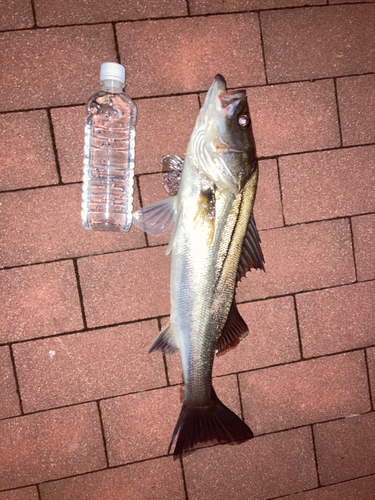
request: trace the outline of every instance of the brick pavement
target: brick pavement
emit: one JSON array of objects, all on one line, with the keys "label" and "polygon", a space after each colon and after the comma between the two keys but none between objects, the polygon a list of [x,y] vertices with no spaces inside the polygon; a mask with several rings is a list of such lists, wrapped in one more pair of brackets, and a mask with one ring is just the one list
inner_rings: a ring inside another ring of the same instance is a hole
[{"label": "brick pavement", "polygon": [[[0,500],[180,500],[222,499],[369,500],[375,498],[375,188],[375,2],[371,0],[154,0],[147,2],[108,0],[105,5],[98,1],[0,0],[2,15],[0,21],[0,113],[1,293],[3,308],[0,324]],[[251,332],[241,345],[215,362],[213,383],[220,398],[252,427],[256,438],[238,446],[204,446],[176,462],[165,453],[180,406],[182,377],[179,354],[172,358],[146,354],[150,343],[169,314],[169,258],[164,255],[169,236],[147,238],[135,228],[123,235],[84,232],[80,219],[84,102],[97,87],[100,64],[109,59],[127,66],[127,90],[138,106],[135,209],[165,197],[157,171],[161,155],[168,153],[183,155],[202,99],[215,74],[221,72],[231,88],[246,88],[260,164],[259,190],[254,210],[266,260],[266,273],[252,272],[241,283],[236,297]]]}]

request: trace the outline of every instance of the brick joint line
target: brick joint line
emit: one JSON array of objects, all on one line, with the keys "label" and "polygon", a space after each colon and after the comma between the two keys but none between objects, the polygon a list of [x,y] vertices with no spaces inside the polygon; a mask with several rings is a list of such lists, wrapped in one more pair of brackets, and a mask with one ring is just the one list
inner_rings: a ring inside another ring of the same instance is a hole
[{"label": "brick joint line", "polygon": [[301,360],[305,360],[303,353],[302,341],[300,328],[298,312],[296,297],[296,294],[292,294],[293,298],[294,307],[295,317],[297,332],[299,348],[300,352]]},{"label": "brick joint line", "polygon": [[40,489],[40,488],[39,484],[36,484],[37,492],[38,496],[38,500],[42,500]]},{"label": "brick joint line", "polygon": [[238,391],[240,406],[241,418],[244,422],[245,421],[244,414],[242,398],[241,390],[240,386],[239,375],[240,374],[236,373],[236,379]]},{"label": "brick joint line", "polygon": [[341,147],[343,147],[343,142],[342,131],[341,122],[340,111],[338,95],[337,84],[336,78],[333,78],[334,85],[334,89],[335,99],[337,111],[338,127],[339,131],[340,143]]},{"label": "brick joint line", "polygon": [[370,373],[368,359],[367,350],[368,349],[364,348],[364,356],[366,368],[367,378],[368,385],[369,391],[369,397],[372,410],[373,411],[375,410],[374,401],[372,397],[372,390],[374,390],[375,389],[373,386],[372,388]]},{"label": "brick joint line", "polygon": [[47,111],[49,126],[52,144],[53,151],[54,155],[56,168],[59,180],[58,185],[62,185],[63,184],[60,165],[59,163],[58,152],[57,148],[55,135],[54,131],[53,122],[50,109]]},{"label": "brick joint line", "polygon": [[114,38],[115,48],[117,60],[118,63],[121,64],[121,60],[119,47],[115,22],[111,22],[112,26]]},{"label": "brick joint line", "polygon": [[358,282],[358,276],[357,269],[356,256],[354,239],[354,235],[352,225],[352,217],[349,217],[349,224],[351,240],[352,248],[353,261],[354,265],[355,275],[356,282]]},{"label": "brick joint line", "polygon": [[284,227],[288,225],[286,225],[284,210],[283,201],[283,195],[281,183],[280,169],[279,164],[279,157],[276,157],[277,171],[278,181],[280,197],[281,209],[283,224]]},{"label": "brick joint line", "polygon": [[316,473],[317,477],[318,487],[319,487],[323,486],[321,484],[319,473],[318,461],[316,447],[314,431],[314,426],[315,425],[311,424],[310,425],[312,440],[314,454],[314,458]]},{"label": "brick joint line", "polygon": [[188,494],[186,477],[184,469],[183,459],[181,455],[179,458],[181,470],[182,477],[184,490],[185,496],[185,500],[189,500]]},{"label": "brick joint line", "polygon": [[34,23],[33,27],[30,29],[34,29],[37,28],[36,11],[34,3],[34,0],[30,0],[30,4],[31,6],[32,12]]},{"label": "brick joint line", "polygon": [[72,258],[73,262],[76,279],[76,282],[79,299],[82,317],[84,328],[84,330],[87,330],[87,322],[85,310],[84,306],[84,302],[82,290],[80,280],[77,258]]},{"label": "brick joint line", "polygon": [[102,439],[103,441],[103,445],[105,456],[107,467],[108,468],[110,467],[109,462],[108,455],[107,444],[105,434],[104,426],[101,409],[100,405],[100,401],[96,401],[98,412],[101,430]]},{"label": "brick joint line", "polygon": [[258,12],[258,20],[260,35],[260,39],[263,62],[264,72],[266,84],[267,86],[269,83],[267,72],[266,61],[264,43],[263,34],[262,30],[261,17],[260,12]]},{"label": "brick joint line", "polygon": [[13,374],[16,386],[16,391],[18,396],[21,413],[21,416],[25,415],[21,396],[19,383],[17,373],[14,355],[12,345],[10,345],[9,348],[12,366],[13,370]]}]

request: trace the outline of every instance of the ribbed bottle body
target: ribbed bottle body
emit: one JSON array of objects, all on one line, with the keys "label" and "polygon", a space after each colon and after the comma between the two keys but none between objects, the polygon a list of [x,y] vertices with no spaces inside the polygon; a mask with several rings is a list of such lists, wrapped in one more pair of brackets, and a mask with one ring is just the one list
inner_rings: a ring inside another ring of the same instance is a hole
[{"label": "ribbed bottle body", "polygon": [[86,229],[105,231],[129,231],[132,220],[134,170],[136,105],[124,92],[114,93],[101,90],[90,98],[87,104],[87,113],[85,129],[84,162],[82,212],[82,222]]}]

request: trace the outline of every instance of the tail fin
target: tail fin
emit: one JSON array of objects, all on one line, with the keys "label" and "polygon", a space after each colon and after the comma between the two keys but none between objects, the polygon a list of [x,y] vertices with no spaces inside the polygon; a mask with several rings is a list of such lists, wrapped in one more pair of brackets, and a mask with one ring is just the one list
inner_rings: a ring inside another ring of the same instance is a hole
[{"label": "tail fin", "polygon": [[192,449],[197,443],[212,442],[218,442],[222,443],[248,440],[252,438],[253,434],[249,427],[233,412],[221,402],[212,388],[212,401],[210,406],[200,407],[191,407],[184,403],[182,407],[180,415],[176,424],[168,450],[169,454],[174,441],[177,435],[176,444],[173,455],[175,459],[185,451]]}]

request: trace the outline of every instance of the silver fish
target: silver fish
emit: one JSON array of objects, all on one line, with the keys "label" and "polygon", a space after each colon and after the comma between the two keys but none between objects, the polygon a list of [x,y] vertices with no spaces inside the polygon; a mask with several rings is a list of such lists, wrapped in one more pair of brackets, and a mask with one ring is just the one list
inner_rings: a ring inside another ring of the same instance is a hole
[{"label": "silver fish", "polygon": [[170,322],[159,334],[150,348],[150,352],[158,350],[171,355],[180,349],[185,386],[183,405],[169,445],[168,454],[176,437],[175,458],[201,442],[230,442],[250,439],[254,436],[249,427],[220,401],[212,386],[212,372],[215,353],[220,354],[234,346],[247,335],[248,329],[237,309],[234,298],[236,283],[252,268],[264,270],[260,240],[252,214],[258,175],[258,168],[246,94],[243,90],[227,91],[225,79],[218,74],[212,83],[198,117],[188,145],[184,162],[175,156],[163,157],[165,179],[172,197],[142,209],[133,215],[133,224],[151,234],[163,234],[174,224],[167,254],[171,251],[171,303]]}]

